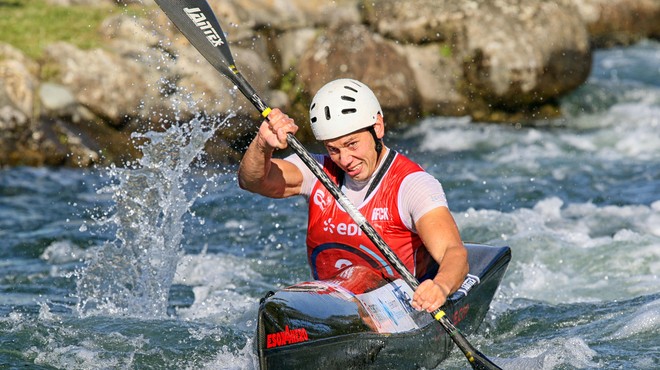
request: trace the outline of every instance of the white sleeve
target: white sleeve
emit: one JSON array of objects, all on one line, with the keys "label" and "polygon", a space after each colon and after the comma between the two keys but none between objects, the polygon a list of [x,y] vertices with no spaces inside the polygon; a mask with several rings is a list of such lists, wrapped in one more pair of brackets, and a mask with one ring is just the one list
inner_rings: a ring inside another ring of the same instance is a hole
[{"label": "white sleeve", "polygon": [[425,214],[431,210],[440,207],[444,207],[449,208],[444,191],[440,182],[427,172],[422,171],[411,174],[404,178],[401,185],[398,197],[399,210],[400,216],[405,226],[410,230],[416,232],[415,223]]},{"label": "white sleeve", "polygon": [[[297,154],[291,154],[283,159],[297,166],[301,172],[303,176],[303,181],[301,185],[300,195],[301,195],[308,199],[314,186],[317,179],[315,175],[311,171],[304,163]],[[324,159],[324,155],[320,154],[311,154],[312,158],[315,159],[322,167]]]}]

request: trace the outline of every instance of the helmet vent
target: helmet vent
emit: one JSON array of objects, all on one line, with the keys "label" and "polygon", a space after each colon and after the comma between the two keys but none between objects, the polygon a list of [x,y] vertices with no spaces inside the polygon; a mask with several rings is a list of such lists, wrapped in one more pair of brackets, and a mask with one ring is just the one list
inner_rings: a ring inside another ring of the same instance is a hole
[{"label": "helmet vent", "polygon": [[311,119],[310,119],[312,123],[316,123],[317,119],[316,117],[311,117]]},{"label": "helmet vent", "polygon": [[326,120],[330,120],[331,118],[330,110],[329,106],[326,106],[324,110],[325,112]]},{"label": "helmet vent", "polygon": [[341,99],[345,101],[355,102],[356,100],[355,98],[348,96],[345,95],[341,96]]},{"label": "helmet vent", "polygon": [[358,90],[352,87],[348,86],[344,86],[344,88],[352,91],[356,93],[358,92]]},{"label": "helmet vent", "polygon": [[358,111],[354,108],[349,108],[351,109],[344,109],[341,111],[343,115],[344,114],[350,114],[355,113]]}]

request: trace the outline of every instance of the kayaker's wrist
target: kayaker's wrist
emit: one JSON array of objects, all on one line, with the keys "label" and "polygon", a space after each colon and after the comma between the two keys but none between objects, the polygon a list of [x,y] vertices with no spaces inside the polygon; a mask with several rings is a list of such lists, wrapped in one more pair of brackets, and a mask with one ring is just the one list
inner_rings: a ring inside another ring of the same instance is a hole
[{"label": "kayaker's wrist", "polygon": [[275,150],[275,148],[268,143],[267,139],[262,136],[259,133],[255,140],[255,145],[257,150],[261,153],[266,156],[271,157]]},{"label": "kayaker's wrist", "polygon": [[439,282],[434,279],[433,281],[435,285],[437,285],[440,289],[445,297],[449,296],[451,289],[440,282]]}]

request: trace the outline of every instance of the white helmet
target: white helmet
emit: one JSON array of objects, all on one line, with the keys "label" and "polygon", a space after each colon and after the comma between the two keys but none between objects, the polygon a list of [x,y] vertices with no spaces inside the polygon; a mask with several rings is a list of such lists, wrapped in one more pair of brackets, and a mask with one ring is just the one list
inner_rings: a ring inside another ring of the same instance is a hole
[{"label": "white helmet", "polygon": [[310,120],[311,128],[316,139],[320,141],[332,139],[354,132],[360,129],[374,125],[377,120],[377,115],[382,113],[381,107],[374,93],[365,84],[353,79],[339,79],[330,82],[323,86],[315,95],[310,106]]}]

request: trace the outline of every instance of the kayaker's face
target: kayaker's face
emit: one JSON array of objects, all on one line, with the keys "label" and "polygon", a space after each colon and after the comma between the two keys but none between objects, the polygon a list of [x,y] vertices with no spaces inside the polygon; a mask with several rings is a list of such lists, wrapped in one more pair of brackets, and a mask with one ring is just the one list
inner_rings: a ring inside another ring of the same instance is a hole
[{"label": "kayaker's face", "polygon": [[[357,181],[365,181],[374,173],[378,165],[378,156],[375,147],[375,141],[371,133],[366,128],[334,139],[323,141],[331,159],[349,176]],[[382,119],[379,119],[379,123],[375,124],[376,135],[381,139],[383,134],[383,129]]]}]

